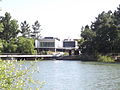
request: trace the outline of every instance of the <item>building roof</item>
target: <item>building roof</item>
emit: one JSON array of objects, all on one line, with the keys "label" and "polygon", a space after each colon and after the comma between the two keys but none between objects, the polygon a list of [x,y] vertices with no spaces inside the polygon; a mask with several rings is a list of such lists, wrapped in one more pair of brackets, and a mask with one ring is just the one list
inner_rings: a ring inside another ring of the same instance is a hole
[{"label": "building roof", "polygon": [[55,39],[59,41],[60,41],[60,39],[56,37],[45,37],[42,39]]}]

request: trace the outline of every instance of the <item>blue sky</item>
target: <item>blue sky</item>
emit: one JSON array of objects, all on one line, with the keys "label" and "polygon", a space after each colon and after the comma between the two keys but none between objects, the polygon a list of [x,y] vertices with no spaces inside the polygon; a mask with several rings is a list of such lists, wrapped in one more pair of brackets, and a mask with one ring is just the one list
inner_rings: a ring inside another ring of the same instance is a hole
[{"label": "blue sky", "polygon": [[40,27],[43,29],[41,33],[43,37],[44,36],[52,36],[57,37],[62,39],[67,38],[80,38],[80,33],[81,27],[87,24],[90,24],[92,20],[93,21],[94,21],[98,14],[104,11],[112,10],[112,11],[116,10],[116,9],[120,3],[120,0],[2,0],[2,2],[0,2],[0,6],[2,9],[2,11],[0,13],[2,15],[4,15],[5,12],[10,12],[12,17],[18,20],[19,22],[20,23],[24,21],[25,20],[31,25],[37,20],[39,21],[42,26]]}]

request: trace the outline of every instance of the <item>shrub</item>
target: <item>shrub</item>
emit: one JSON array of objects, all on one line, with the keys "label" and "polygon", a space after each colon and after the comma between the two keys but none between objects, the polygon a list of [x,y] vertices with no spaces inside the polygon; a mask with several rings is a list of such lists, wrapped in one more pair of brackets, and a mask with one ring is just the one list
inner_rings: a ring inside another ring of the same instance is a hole
[{"label": "shrub", "polygon": [[98,61],[101,62],[114,62],[116,61],[112,58],[108,56],[103,56],[99,55],[98,57]]}]

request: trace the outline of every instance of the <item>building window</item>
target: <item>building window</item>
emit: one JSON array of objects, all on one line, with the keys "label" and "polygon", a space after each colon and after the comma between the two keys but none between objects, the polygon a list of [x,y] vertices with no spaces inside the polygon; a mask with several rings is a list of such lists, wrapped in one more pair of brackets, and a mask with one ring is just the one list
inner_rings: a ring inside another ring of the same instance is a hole
[{"label": "building window", "polygon": [[55,47],[55,43],[53,42],[40,42],[40,47]]},{"label": "building window", "polygon": [[63,47],[75,47],[75,42],[74,41],[71,41],[67,42],[63,42]]}]

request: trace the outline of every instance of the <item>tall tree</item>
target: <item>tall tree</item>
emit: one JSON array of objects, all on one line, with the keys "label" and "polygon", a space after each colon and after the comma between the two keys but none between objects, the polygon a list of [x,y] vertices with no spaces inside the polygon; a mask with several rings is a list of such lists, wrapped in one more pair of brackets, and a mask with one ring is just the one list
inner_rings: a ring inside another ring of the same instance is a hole
[{"label": "tall tree", "polygon": [[26,21],[23,22],[22,21],[20,27],[21,25],[21,32],[23,37],[25,37],[29,38],[30,36],[31,31],[30,28],[29,23],[28,25]]},{"label": "tall tree", "polygon": [[[115,34],[116,34],[115,30],[113,30],[114,25],[113,16],[111,11],[110,11],[107,13],[103,12],[97,16],[99,17],[96,18],[96,20],[91,26],[94,32],[95,30],[96,34],[96,37],[95,42],[97,43],[96,47],[97,45],[97,51],[101,53],[106,53],[111,52],[111,46],[110,46],[112,41],[111,41],[113,37],[115,37],[114,33]],[[112,32],[113,34],[114,35],[111,34]]]},{"label": "tall tree", "polygon": [[108,13],[103,12],[97,16],[99,17],[96,18],[96,22],[95,20],[91,25],[91,27],[86,26],[82,31],[81,36],[84,40],[84,43],[82,44],[83,48],[82,51],[84,51],[86,53],[90,52],[91,53],[97,53],[95,52],[101,53],[105,53],[103,54],[113,52],[119,52],[117,51],[118,49],[120,53],[120,46],[118,45],[115,46],[115,43],[118,43],[120,40],[119,41],[120,37],[120,31],[117,27],[114,22],[114,16],[112,12],[110,11],[106,12]]},{"label": "tall tree", "polygon": [[41,27],[40,29],[41,26],[39,22],[37,21],[35,21],[34,25],[32,25],[33,30],[32,34],[33,38],[38,39],[40,37]]},{"label": "tall tree", "polygon": [[87,25],[86,24],[85,28],[82,28],[81,35],[81,36],[84,41],[83,41],[81,46],[80,44],[80,49],[82,49],[82,53],[89,53],[87,54],[91,53],[92,54],[94,49],[93,44],[93,40],[96,35],[96,33],[90,29],[91,28]]},{"label": "tall tree", "polygon": [[117,10],[115,10],[114,15],[115,26],[116,25],[120,25],[120,4],[117,8]]},{"label": "tall tree", "polygon": [[1,17],[1,23],[3,24],[1,24],[3,28],[2,29],[1,31],[0,29],[0,37],[2,40],[6,40],[8,42],[12,39],[17,37],[17,36],[19,32],[19,28],[18,30],[19,26],[20,25],[18,25],[16,20],[15,19],[11,20],[11,16],[10,13],[6,12],[4,17]]}]

